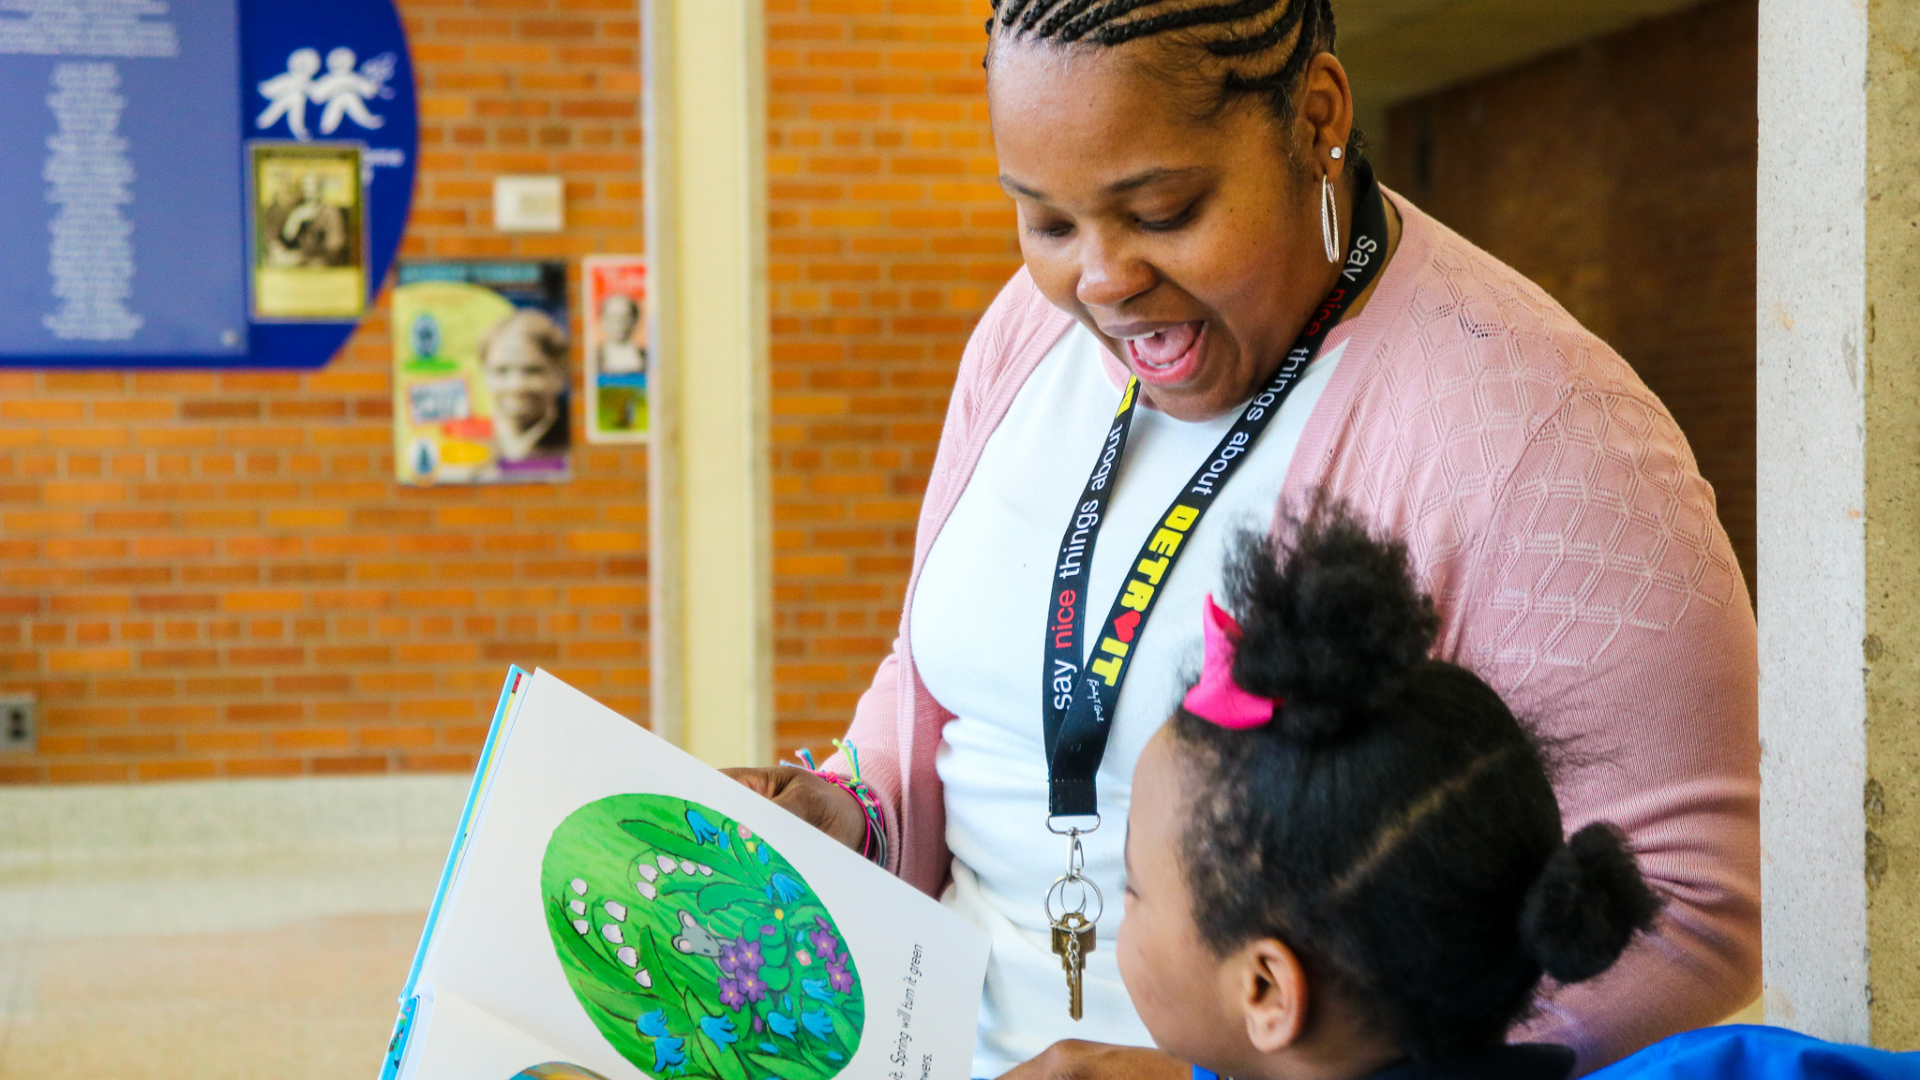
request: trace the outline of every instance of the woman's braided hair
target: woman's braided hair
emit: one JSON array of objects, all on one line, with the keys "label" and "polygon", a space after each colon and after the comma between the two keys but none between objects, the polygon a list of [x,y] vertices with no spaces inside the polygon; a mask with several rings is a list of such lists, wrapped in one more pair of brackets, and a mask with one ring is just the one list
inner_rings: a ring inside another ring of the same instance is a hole
[{"label": "woman's braided hair", "polygon": [[1331,0],[1013,0],[994,0],[987,32],[1014,38],[1065,45],[1112,47],[1143,39],[1179,34],[1181,43],[1196,49],[1212,60],[1205,70],[1217,74],[1221,103],[1244,94],[1264,96],[1276,117],[1291,119],[1293,91],[1313,56],[1334,50],[1336,33]]}]

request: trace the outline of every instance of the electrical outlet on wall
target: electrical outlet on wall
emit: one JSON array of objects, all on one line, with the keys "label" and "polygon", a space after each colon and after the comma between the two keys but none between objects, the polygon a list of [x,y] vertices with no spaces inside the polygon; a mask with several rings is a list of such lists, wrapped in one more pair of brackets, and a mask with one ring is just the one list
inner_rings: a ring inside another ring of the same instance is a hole
[{"label": "electrical outlet on wall", "polygon": [[37,745],[37,702],[31,694],[0,694],[0,753],[13,752],[33,752]]}]

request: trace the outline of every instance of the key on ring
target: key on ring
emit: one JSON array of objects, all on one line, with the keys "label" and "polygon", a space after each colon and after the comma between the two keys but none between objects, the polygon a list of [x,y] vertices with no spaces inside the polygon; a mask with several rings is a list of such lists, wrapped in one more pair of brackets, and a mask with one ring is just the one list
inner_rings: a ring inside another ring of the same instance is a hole
[{"label": "key on ring", "polygon": [[1076,1021],[1081,1020],[1083,1011],[1083,976],[1087,955],[1096,950],[1096,927],[1080,912],[1069,912],[1051,926],[1053,952],[1061,958],[1067,976],[1070,1017]]}]

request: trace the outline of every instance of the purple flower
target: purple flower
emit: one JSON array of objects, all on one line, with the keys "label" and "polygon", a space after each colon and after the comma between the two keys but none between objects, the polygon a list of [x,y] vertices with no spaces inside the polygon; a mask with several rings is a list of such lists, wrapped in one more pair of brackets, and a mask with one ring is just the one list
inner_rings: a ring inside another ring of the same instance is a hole
[{"label": "purple flower", "polygon": [[769,988],[765,982],[755,974],[741,976],[738,984],[747,1001],[758,1003],[767,1000]]},{"label": "purple flower", "polygon": [[839,942],[824,918],[816,915],[818,928],[812,931],[809,936],[819,957],[830,964],[836,959]]},{"label": "purple flower", "polygon": [[747,1000],[747,992],[743,989],[742,982],[733,978],[724,978],[719,981],[718,987],[721,1002],[736,1011],[740,1010]]},{"label": "purple flower", "polygon": [[742,974],[756,974],[765,965],[761,944],[757,939],[750,941],[744,937],[736,939],[736,953]]},{"label": "purple flower", "polygon": [[726,942],[721,945],[721,953],[718,964],[722,972],[730,976],[737,975],[742,965],[742,960],[739,946],[732,942]]},{"label": "purple flower", "polygon": [[838,961],[829,961],[827,965],[829,977],[829,984],[834,991],[841,993],[850,993],[853,986],[853,979],[851,975],[846,969],[844,960]]}]

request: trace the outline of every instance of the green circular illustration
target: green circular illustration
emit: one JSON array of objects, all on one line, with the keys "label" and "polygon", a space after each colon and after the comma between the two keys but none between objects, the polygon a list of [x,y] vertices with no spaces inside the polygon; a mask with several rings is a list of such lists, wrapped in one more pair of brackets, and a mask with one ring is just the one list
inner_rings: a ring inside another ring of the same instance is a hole
[{"label": "green circular illustration", "polygon": [[829,1080],[847,1067],[859,1045],[865,1013],[859,974],[839,927],[798,870],[747,826],[697,803],[653,794],[605,798],[576,810],[555,830],[543,858],[541,888],[550,932],[566,978],[592,1021],[622,1056],[651,1075],[730,1080]]}]

